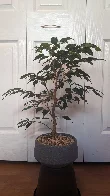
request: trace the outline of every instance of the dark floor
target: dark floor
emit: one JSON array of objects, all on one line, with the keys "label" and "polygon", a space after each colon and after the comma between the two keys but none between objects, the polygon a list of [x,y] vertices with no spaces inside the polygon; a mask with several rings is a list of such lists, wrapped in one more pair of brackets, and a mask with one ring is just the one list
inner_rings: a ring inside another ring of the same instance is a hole
[{"label": "dark floor", "polygon": [[[33,196],[34,189],[36,188],[38,180],[40,166],[41,165],[37,163],[17,162],[5,162],[1,161],[0,164],[0,196]],[[76,177],[77,185],[80,190],[81,194],[81,196],[110,196],[110,163],[74,163],[73,165]]]}]

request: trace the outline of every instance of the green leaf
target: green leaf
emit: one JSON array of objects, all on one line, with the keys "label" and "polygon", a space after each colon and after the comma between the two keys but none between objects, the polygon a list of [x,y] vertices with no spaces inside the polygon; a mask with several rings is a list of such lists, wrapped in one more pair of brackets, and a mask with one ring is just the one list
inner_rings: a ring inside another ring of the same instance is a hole
[{"label": "green leaf", "polygon": [[67,95],[67,99],[69,102],[72,98],[72,95],[73,94],[69,93]]},{"label": "green leaf", "polygon": [[[2,96],[6,96],[5,97],[9,95],[15,94],[20,92],[22,94],[20,95],[27,93],[27,92],[20,88],[15,88],[13,89],[9,89],[7,92],[2,95]],[[2,101],[4,99],[3,97]]]},{"label": "green leaf", "polygon": [[[26,91],[25,93],[25,97],[24,95],[23,99],[27,97],[31,98],[29,97],[35,97],[35,94],[31,91]],[[24,94],[24,93],[23,92],[23,94]]]},{"label": "green leaf", "polygon": [[67,45],[66,45],[65,49],[68,49],[70,54],[72,54],[74,49],[75,52],[76,46],[77,48],[76,44],[69,44]]},{"label": "green leaf", "polygon": [[28,106],[28,107],[23,109],[22,111],[27,110],[33,107],[34,106]]},{"label": "green leaf", "polygon": [[67,120],[72,120],[67,116],[63,116],[61,117]]},{"label": "green leaf", "polygon": [[30,103],[32,104],[33,105],[28,107],[38,107],[38,105],[43,101],[41,100],[37,100],[39,101],[33,100],[31,100],[24,104],[25,107],[28,103]]},{"label": "green leaf", "polygon": [[42,110],[43,108],[44,107],[40,107],[36,108],[36,113]]},{"label": "green leaf", "polygon": [[26,128],[25,130],[33,123],[37,121],[33,120],[34,119],[40,119],[40,117],[36,117],[32,119],[32,121],[28,121],[30,120],[27,118],[24,120],[20,119],[23,121],[21,121],[17,124],[19,129],[20,126],[21,127],[26,126]]},{"label": "green leaf", "polygon": [[43,113],[43,117],[50,111],[45,109],[44,109],[42,113]]},{"label": "green leaf", "polygon": [[58,87],[59,89],[64,87],[64,83],[63,80],[59,80],[59,84]]},{"label": "green leaf", "polygon": [[93,91],[93,93],[101,97],[103,97],[103,93],[90,86],[85,86],[85,89],[88,89]]},{"label": "green leaf", "polygon": [[74,93],[80,95],[81,98],[84,94],[84,88],[79,88],[75,87],[72,89]]},{"label": "green leaf", "polygon": [[37,83],[38,85],[38,80],[34,80],[33,84],[34,88]]},{"label": "green leaf", "polygon": [[65,90],[67,93],[71,93],[71,88],[65,88]]},{"label": "green leaf", "polygon": [[62,104],[64,105],[60,107],[63,107],[61,108],[65,110],[67,106],[67,102],[65,96],[64,94],[64,96],[59,98],[58,105]]},{"label": "green leaf", "polygon": [[22,121],[17,124],[18,126],[18,128],[26,125],[29,121],[29,119],[27,117],[26,120],[22,120],[21,118]]},{"label": "green leaf", "polygon": [[42,81],[41,80],[41,84],[46,87],[46,82]]},{"label": "green leaf", "polygon": [[39,54],[34,58],[33,62],[34,61],[38,59],[39,59],[39,62],[43,60],[44,59],[48,58],[50,56],[46,56],[43,54]]},{"label": "green leaf", "polygon": [[55,45],[56,45],[58,41],[57,37],[52,37],[51,39],[51,43]]},{"label": "green leaf", "polygon": [[50,46],[50,44],[48,43],[41,43],[40,48],[42,48],[42,51],[44,49],[48,51],[51,49]]},{"label": "green leaf", "polygon": [[95,49],[97,51],[101,51],[101,49],[100,48],[96,46]]},{"label": "green leaf", "polygon": [[20,79],[23,79],[28,77],[32,78],[30,77],[35,78],[36,78],[36,74],[34,73],[27,73],[29,74],[25,74],[20,77]]},{"label": "green leaf", "polygon": [[94,44],[88,43],[84,43],[82,44],[81,45],[81,46],[89,48],[93,48],[97,51],[101,51],[101,49],[97,46]]},{"label": "green leaf", "polygon": [[47,70],[51,67],[48,65],[47,65],[43,68],[43,70]]},{"label": "green leaf", "polygon": [[40,117],[35,117],[35,119],[40,119]]},{"label": "green leaf", "polygon": [[73,39],[69,37],[65,37],[67,38],[63,38],[59,41],[62,43],[68,43],[68,40]]},{"label": "green leaf", "polygon": [[38,80],[36,80],[37,78],[35,77],[37,77],[35,73],[30,73],[26,74],[20,77],[20,79],[24,79],[25,77],[25,79],[29,77],[30,77],[30,78],[27,84],[33,81],[33,85],[38,83]]},{"label": "green leaf", "polygon": [[93,56],[93,52],[90,48],[86,47],[84,48],[82,48],[82,53],[88,54]]},{"label": "green leaf", "polygon": [[46,65],[44,68],[37,73],[37,78],[38,76],[38,74],[43,72],[43,74],[45,69],[47,71],[50,67],[50,65]]},{"label": "green leaf", "polygon": [[86,80],[91,82],[90,76],[85,72],[82,70],[78,68],[76,68],[74,72],[71,73],[70,71],[70,75],[71,74],[78,77],[82,78],[82,77]]},{"label": "green leaf", "polygon": [[26,128],[30,128],[29,127],[32,123],[32,121],[30,121],[26,124]]},{"label": "green leaf", "polygon": [[73,77],[71,76],[74,75],[74,72],[71,70],[69,70],[65,75],[69,78]]},{"label": "green leaf", "polygon": [[73,99],[73,100],[78,102],[78,105],[80,101],[79,97],[75,96]]}]

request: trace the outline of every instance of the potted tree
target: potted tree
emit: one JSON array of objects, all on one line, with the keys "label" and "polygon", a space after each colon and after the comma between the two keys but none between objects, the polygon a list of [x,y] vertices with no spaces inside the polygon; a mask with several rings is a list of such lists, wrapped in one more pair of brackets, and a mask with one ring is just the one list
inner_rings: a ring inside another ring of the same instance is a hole
[{"label": "potted tree", "polygon": [[[35,146],[34,153],[36,159],[41,163],[41,167],[38,184],[37,191],[37,196],[40,196],[45,194],[49,196],[52,195],[60,196],[69,195],[73,195],[75,196],[80,194],[77,189],[74,172],[72,164],[78,157],[78,153],[77,140],[74,136],[67,134],[61,133],[57,133],[56,128],[57,124],[57,120],[56,109],[64,110],[68,107],[68,103],[75,101],[79,103],[80,100],[87,102],[84,95],[91,90],[98,96],[102,97],[103,93],[97,90],[90,86],[83,86],[74,82],[72,77],[79,77],[91,82],[90,76],[81,69],[81,63],[87,62],[88,63],[93,64],[93,61],[100,60],[104,59],[98,59],[93,57],[93,48],[97,51],[102,51],[99,47],[93,44],[89,43],[84,43],[79,45],[72,43],[73,39],[69,37],[63,38],[59,41],[57,37],[51,37],[51,43],[41,43],[40,46],[36,46],[35,49],[36,56],[34,60],[39,60],[43,67],[38,73],[28,73],[20,77],[20,79],[25,79],[29,77],[29,82],[33,82],[34,88],[40,82],[44,87],[46,89],[37,94],[30,91],[25,91],[20,88],[16,88],[8,90],[3,96],[19,93],[24,94],[24,98],[28,97],[33,99],[23,105],[25,106],[24,111],[34,107],[36,111],[36,116],[32,120],[26,119],[18,123],[18,128],[26,125],[26,130],[33,123],[37,121],[42,124],[46,125],[51,131],[51,133],[43,134],[36,138],[35,142]],[[43,123],[41,119],[49,120],[45,115],[49,115],[52,123],[50,127]],[[58,97],[58,90],[63,89],[64,94]],[[46,184],[46,177],[48,177],[48,185],[44,188],[43,184],[45,179]],[[52,173],[56,180],[57,181],[52,184],[51,178]],[[63,115],[61,116],[66,120],[71,120],[69,116]],[[53,87],[47,85],[48,81],[52,81]],[[61,182],[65,179],[65,185]],[[42,111],[42,117],[37,114],[41,114]],[[36,190],[34,194],[36,195]]]}]

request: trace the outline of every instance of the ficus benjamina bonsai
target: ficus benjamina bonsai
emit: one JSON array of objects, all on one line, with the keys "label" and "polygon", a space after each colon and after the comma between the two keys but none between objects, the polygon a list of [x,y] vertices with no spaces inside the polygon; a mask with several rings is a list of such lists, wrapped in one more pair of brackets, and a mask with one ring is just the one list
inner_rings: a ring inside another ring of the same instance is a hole
[{"label": "ficus benjamina bonsai", "polygon": [[[5,96],[17,93],[25,94],[24,95],[23,99],[27,97],[33,99],[24,104],[25,108],[22,110],[28,110],[34,106],[36,113],[35,117],[31,121],[27,118],[18,123],[18,128],[24,126],[28,127],[37,120],[41,119],[38,115],[39,112],[42,112],[42,119],[48,119],[50,118],[46,118],[46,115],[50,115],[52,123],[52,128],[51,128],[45,124],[41,120],[37,123],[41,123],[45,125],[50,129],[51,129],[51,133],[53,137],[57,134],[56,129],[57,121],[56,108],[59,108],[60,110],[64,110],[68,107],[68,103],[72,103],[72,101],[79,102],[80,100],[84,100],[84,102],[88,102],[85,98],[85,93],[89,93],[90,90],[97,95],[101,97],[103,96],[103,93],[90,86],[83,86],[77,83],[73,82],[73,78],[76,77],[82,78],[86,80],[91,82],[90,76],[85,72],[81,68],[81,63],[88,63],[93,65],[93,61],[104,60],[104,59],[93,58],[93,49],[98,52],[102,50],[97,46],[90,43],[84,43],[79,45],[72,43],[73,39],[69,37],[63,38],[59,40],[56,36],[51,38],[51,43],[41,43],[40,46],[36,46],[35,49],[36,56],[34,60],[38,60],[40,67],[42,63],[43,68],[36,73],[27,73],[24,75],[22,75],[20,79],[29,78],[29,82],[33,82],[34,88],[39,82],[46,88],[37,94],[31,91],[26,91],[20,88],[11,89],[6,92],[1,96]],[[58,99],[57,95],[58,89],[62,89],[63,87],[64,93]],[[47,86],[48,81],[53,81],[54,86],[51,90]],[[69,116],[65,116],[61,116],[66,120],[71,120]],[[68,83],[68,88],[63,86]],[[51,103],[51,105],[48,104]]]}]

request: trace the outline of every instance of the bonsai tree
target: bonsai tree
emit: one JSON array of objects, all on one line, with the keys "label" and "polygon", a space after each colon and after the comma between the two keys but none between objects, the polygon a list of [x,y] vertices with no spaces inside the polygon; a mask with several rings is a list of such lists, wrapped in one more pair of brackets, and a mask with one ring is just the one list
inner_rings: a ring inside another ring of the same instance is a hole
[{"label": "bonsai tree", "polygon": [[[34,60],[38,60],[42,64],[43,68],[37,73],[29,73],[22,75],[20,79],[29,78],[29,82],[33,82],[34,88],[39,82],[46,88],[37,94],[31,91],[26,91],[20,88],[16,88],[8,90],[7,92],[2,95],[3,96],[11,95],[16,93],[20,93],[24,95],[23,99],[27,97],[32,99],[23,105],[27,107],[22,110],[28,110],[34,106],[36,112],[36,116],[31,120],[27,118],[18,123],[18,128],[26,125],[26,129],[33,123],[37,120],[41,120],[37,123],[41,123],[47,126],[51,131],[52,136],[55,137],[56,133],[57,117],[56,112],[56,108],[59,108],[60,110],[64,110],[68,107],[68,103],[72,103],[72,100],[79,103],[81,99],[87,102],[85,98],[85,93],[89,93],[90,90],[97,95],[101,97],[103,93],[95,89],[91,86],[83,86],[72,81],[74,77],[84,78],[87,81],[91,82],[90,76],[85,72],[81,68],[81,63],[89,63],[93,66],[93,61],[102,60],[104,59],[98,59],[93,57],[93,50],[94,48],[97,52],[102,50],[97,46],[90,43],[84,43],[80,45],[76,45],[75,43],[71,43],[73,39],[69,37],[63,38],[58,41],[57,37],[51,37],[51,43],[41,43],[40,46],[36,46],[35,49],[36,56]],[[50,119],[45,116],[50,115],[52,123],[52,128],[42,122],[42,119]],[[62,89],[63,87],[64,93],[58,99],[57,92],[58,94],[58,89]],[[50,89],[47,86],[48,81],[52,81],[54,87]],[[65,116],[61,116],[66,120],[71,120],[69,116]],[[42,112],[42,117],[39,117],[37,113]],[[66,83],[69,87],[64,87]],[[82,57],[82,55],[85,54],[85,57]]]}]

